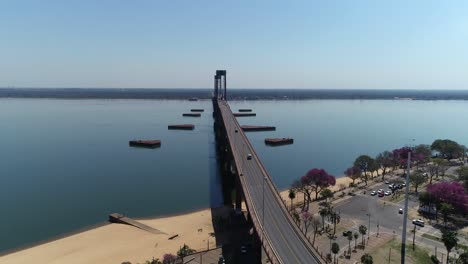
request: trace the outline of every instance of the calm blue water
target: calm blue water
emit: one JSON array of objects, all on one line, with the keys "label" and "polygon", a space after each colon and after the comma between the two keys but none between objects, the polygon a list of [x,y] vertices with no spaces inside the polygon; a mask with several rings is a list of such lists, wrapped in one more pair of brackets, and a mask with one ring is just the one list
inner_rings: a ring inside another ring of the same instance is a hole
[{"label": "calm blue water", "polygon": [[[215,157],[211,101],[91,100],[6,99],[0,99],[0,251],[22,246],[106,221],[108,213],[117,212],[136,217],[154,216],[177,213],[221,204]],[[300,177],[310,168],[319,167],[339,176],[359,154],[375,155],[381,151],[409,144],[430,143],[436,138],[449,138],[466,145],[468,141],[468,124],[464,121],[468,115],[468,101],[400,101],[312,100],[308,101],[265,101],[231,102],[232,109],[252,108],[258,116],[238,118],[241,124],[275,125],[278,130],[269,132],[251,132],[248,136],[279,188],[287,188],[294,179]],[[162,139],[162,148],[154,149],[128,148],[128,140],[137,138]],[[264,146],[265,137],[293,137],[296,142],[292,145],[277,147]],[[167,124],[195,123],[195,131],[168,131]],[[205,108],[201,118],[181,117],[191,108]]]},{"label": "calm blue water", "polygon": [[[170,214],[221,204],[221,196],[216,186],[217,173],[214,143],[211,101],[190,102],[184,101],[103,100],[0,99],[0,251],[38,241],[106,221],[109,213],[118,212],[134,217],[140,217]],[[127,142],[132,139],[162,139],[161,149],[130,148]],[[176,131],[167,129],[167,124],[193,123],[196,127],[194,131]],[[182,117],[182,112],[189,112],[191,108],[206,108],[201,118]]]}]

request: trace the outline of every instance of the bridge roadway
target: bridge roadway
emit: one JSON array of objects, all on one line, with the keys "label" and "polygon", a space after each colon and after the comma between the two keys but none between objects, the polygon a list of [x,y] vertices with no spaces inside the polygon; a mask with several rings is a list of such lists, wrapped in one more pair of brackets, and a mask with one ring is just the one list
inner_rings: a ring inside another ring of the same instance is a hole
[{"label": "bridge roadway", "polygon": [[[239,172],[243,174],[240,179],[244,193],[246,203],[258,234],[267,253],[273,263],[324,263],[318,254],[297,227],[288,213],[268,173],[262,164],[233,114],[227,102],[219,99],[218,103],[225,127],[227,131],[228,140]],[[251,160],[246,160],[249,153],[253,156]],[[264,219],[263,216],[263,201],[264,203]],[[264,229],[264,239],[262,239],[263,235],[263,227]]]}]

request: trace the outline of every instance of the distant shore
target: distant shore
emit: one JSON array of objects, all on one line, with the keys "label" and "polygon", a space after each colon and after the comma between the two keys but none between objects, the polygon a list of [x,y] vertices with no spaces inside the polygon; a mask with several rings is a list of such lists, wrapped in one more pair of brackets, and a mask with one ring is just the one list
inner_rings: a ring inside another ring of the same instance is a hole
[{"label": "distant shore", "polygon": [[[228,100],[302,100],[315,99],[372,100],[376,99],[393,100],[468,100],[468,90],[375,90],[353,89],[235,89],[229,89]],[[212,93],[212,88],[189,89],[187,88],[172,89],[132,88],[119,89],[115,88],[0,88],[0,98],[48,98],[71,99],[160,99],[177,100],[200,99],[211,99]]]}]

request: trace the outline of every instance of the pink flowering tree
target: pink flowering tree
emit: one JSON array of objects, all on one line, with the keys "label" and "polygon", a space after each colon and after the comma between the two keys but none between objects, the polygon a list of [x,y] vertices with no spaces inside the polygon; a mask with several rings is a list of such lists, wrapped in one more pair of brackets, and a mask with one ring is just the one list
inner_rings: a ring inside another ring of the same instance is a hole
[{"label": "pink flowering tree", "polygon": [[[310,187],[310,189],[314,191],[315,193],[315,199],[319,198],[318,197],[318,194],[324,190],[324,189],[335,185],[336,181],[335,177],[327,173],[324,169],[319,169],[315,168],[310,170],[305,175],[301,177],[301,182],[306,185]],[[309,199],[310,201],[310,196]]]},{"label": "pink flowering tree", "polygon": [[452,205],[455,209],[463,213],[468,212],[468,195],[465,189],[461,183],[457,182],[439,182],[441,183],[432,184],[427,187],[427,192],[438,201],[438,204],[445,203]]},{"label": "pink flowering tree", "polygon": [[165,264],[175,264],[177,260],[177,256],[176,256],[172,254],[168,253],[163,255],[163,259],[162,263]]},{"label": "pink flowering tree", "polygon": [[301,219],[304,225],[305,230],[305,234],[307,233],[308,229],[309,228],[311,224],[313,219],[313,215],[309,212],[307,211],[305,211],[301,213]]}]

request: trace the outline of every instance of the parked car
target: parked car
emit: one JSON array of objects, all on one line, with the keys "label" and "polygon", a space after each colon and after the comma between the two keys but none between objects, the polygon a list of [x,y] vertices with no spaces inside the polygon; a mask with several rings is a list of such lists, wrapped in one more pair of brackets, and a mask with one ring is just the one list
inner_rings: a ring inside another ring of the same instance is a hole
[{"label": "parked car", "polygon": [[403,214],[403,209],[401,207],[398,212],[399,214]]},{"label": "parked car", "polygon": [[386,196],[392,195],[391,194],[391,192],[389,191],[387,191],[383,194]]},{"label": "parked car", "polygon": [[387,180],[385,180],[385,184],[389,184],[391,183]]},{"label": "parked car", "polygon": [[376,191],[372,191],[370,194],[372,196],[374,196],[378,193]]},{"label": "parked car", "polygon": [[241,253],[245,254],[246,252],[247,254],[247,247],[244,245],[243,244],[240,248]]},{"label": "parked car", "polygon": [[383,197],[384,195],[383,191],[382,193],[381,191],[378,195],[378,197]]},{"label": "parked car", "polygon": [[406,184],[404,183],[401,184],[402,187],[406,187]]},{"label": "parked car", "polygon": [[220,256],[218,262],[218,264],[225,264],[225,260],[223,256]]},{"label": "parked car", "polygon": [[413,224],[421,227],[424,227],[424,221],[420,219],[414,219],[412,222]]},{"label": "parked car", "polygon": [[388,187],[391,189],[395,188],[394,187],[394,184],[390,184]]}]

